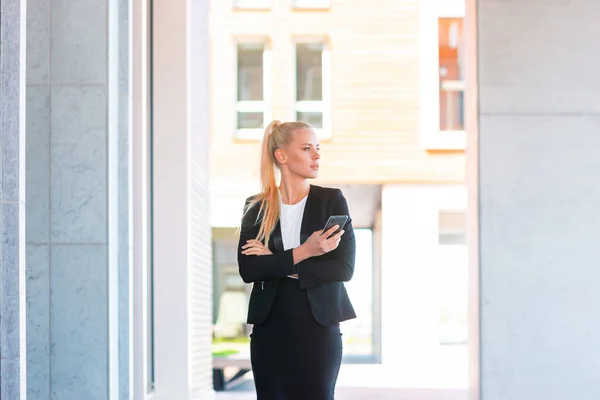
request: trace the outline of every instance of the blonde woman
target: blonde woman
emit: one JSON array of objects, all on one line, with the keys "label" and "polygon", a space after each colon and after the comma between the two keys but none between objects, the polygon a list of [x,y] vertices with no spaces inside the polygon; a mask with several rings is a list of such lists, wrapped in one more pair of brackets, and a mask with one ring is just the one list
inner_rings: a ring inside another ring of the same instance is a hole
[{"label": "blonde woman", "polygon": [[[342,358],[342,344],[339,322],[357,317],[343,284],[353,277],[355,258],[355,240],[350,217],[338,233],[337,225],[323,233],[324,226],[330,215],[349,215],[347,202],[340,190],[310,185],[308,180],[318,177],[320,159],[318,139],[311,125],[301,122],[285,122],[273,121],[265,130],[262,149],[261,168],[261,192],[247,200],[243,215],[238,254],[239,272],[244,281],[253,285],[248,314],[248,323],[253,324],[251,339],[251,360],[258,400],[329,400],[334,398],[335,386]],[[276,182],[276,169],[281,173],[280,187]]]}]

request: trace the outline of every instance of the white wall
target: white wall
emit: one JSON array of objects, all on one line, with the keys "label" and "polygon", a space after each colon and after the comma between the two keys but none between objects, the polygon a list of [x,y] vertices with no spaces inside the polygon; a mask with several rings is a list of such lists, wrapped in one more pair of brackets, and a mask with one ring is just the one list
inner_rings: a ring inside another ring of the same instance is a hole
[{"label": "white wall", "polygon": [[[439,210],[453,210],[464,211],[466,207],[466,188],[461,186],[395,185],[388,185],[383,188],[382,201],[382,359],[383,364],[394,366],[403,374],[434,379],[440,341],[440,285],[440,279]],[[465,258],[459,256],[456,260],[449,259],[448,264]]]}]

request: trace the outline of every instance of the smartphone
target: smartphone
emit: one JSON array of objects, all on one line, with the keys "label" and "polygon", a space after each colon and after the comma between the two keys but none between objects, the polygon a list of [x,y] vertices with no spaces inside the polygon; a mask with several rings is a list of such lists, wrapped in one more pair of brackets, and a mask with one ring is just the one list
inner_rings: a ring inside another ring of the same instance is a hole
[{"label": "smartphone", "polygon": [[328,230],[332,228],[333,226],[338,225],[339,227],[332,235],[339,233],[342,230],[346,223],[349,217],[346,215],[334,215],[330,216],[322,232],[323,235],[327,230]]}]

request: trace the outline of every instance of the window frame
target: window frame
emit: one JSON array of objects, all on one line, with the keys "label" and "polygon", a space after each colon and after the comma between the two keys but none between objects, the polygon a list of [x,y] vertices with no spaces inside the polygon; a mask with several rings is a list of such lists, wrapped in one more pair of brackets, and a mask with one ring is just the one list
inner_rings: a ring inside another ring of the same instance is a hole
[{"label": "window frame", "polygon": [[[323,128],[314,128],[320,140],[328,140],[333,137],[332,110],[332,59],[330,43],[327,36],[294,36],[292,39],[294,78],[292,85],[292,89],[293,109],[292,120],[297,120],[297,112],[321,112],[323,116]],[[297,59],[297,44],[315,44],[317,43],[323,46],[322,53],[322,101],[298,101],[297,96],[298,82]]]},{"label": "window frame", "polygon": [[131,167],[132,171],[131,188],[131,203],[140,206],[132,208],[131,226],[132,240],[132,249],[130,257],[132,268],[130,279],[131,300],[130,309],[132,311],[130,339],[133,364],[130,376],[130,393],[136,398],[144,399],[155,397],[155,353],[153,313],[154,300],[153,293],[153,266],[152,245],[153,237],[152,220],[153,216],[152,197],[152,88],[153,8],[153,0],[135,0],[132,4],[132,28],[131,57],[132,79],[131,120],[132,138]]},{"label": "window frame", "polygon": [[[465,18],[466,0],[421,0],[419,8],[420,12],[419,23],[419,39],[420,103],[420,126],[421,146],[428,150],[464,150],[466,146],[466,130],[440,130],[440,97],[441,93],[439,71],[439,37],[438,22],[440,18]],[[466,94],[466,88],[463,88],[462,92]]]},{"label": "window frame", "polygon": [[[269,40],[265,37],[236,37],[234,43],[235,83],[234,87],[235,91],[233,95],[235,107],[234,113],[235,127],[234,138],[240,140],[260,140],[263,136],[265,127],[272,121],[272,71],[273,69],[272,46]],[[263,101],[239,101],[238,96],[239,88],[238,51],[239,45],[246,43],[259,44],[263,46]],[[263,112],[263,127],[251,129],[239,129],[238,112]]]}]

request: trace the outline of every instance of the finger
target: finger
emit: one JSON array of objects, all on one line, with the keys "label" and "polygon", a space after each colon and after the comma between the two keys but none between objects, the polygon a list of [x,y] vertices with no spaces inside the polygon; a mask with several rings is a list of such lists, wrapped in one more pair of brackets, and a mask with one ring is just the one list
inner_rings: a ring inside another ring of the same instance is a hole
[{"label": "finger", "polygon": [[341,231],[327,239],[328,241],[333,242],[341,240],[341,236],[343,235],[345,231],[343,230]]},{"label": "finger", "polygon": [[250,249],[252,252],[257,253],[261,253],[270,254],[271,252],[270,250],[264,247],[252,247],[254,248]]},{"label": "finger", "polygon": [[242,253],[246,253],[253,252],[257,251],[259,248],[254,246],[249,246],[249,247],[243,250]]},{"label": "finger", "polygon": [[250,242],[243,246],[242,248],[266,248],[262,242],[258,241],[250,241]]},{"label": "finger", "polygon": [[331,236],[331,235],[339,229],[339,225],[335,225],[327,231],[326,231],[324,236],[327,237]]},{"label": "finger", "polygon": [[243,254],[248,255],[257,255],[261,252],[258,249],[254,248],[253,249],[249,249],[244,252],[243,253]]}]

